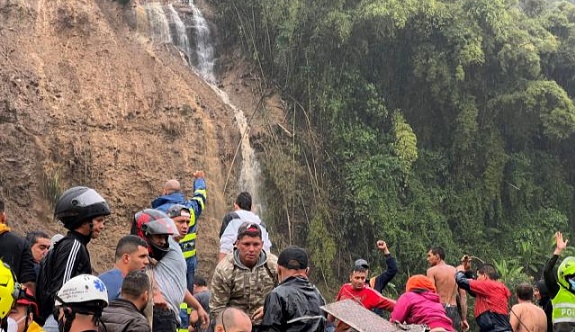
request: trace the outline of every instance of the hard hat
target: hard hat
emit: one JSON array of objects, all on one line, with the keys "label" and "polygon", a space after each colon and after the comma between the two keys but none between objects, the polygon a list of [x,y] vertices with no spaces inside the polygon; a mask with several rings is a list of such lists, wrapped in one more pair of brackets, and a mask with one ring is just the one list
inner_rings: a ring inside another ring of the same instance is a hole
[{"label": "hard hat", "polygon": [[10,312],[13,306],[15,300],[14,295],[15,285],[15,281],[14,276],[9,266],[0,260],[0,319],[4,319]]},{"label": "hard hat", "polygon": [[104,283],[98,278],[92,275],[82,274],[68,280],[57,293],[55,302],[55,306],[60,306],[65,305],[73,308],[75,303],[84,306],[93,306],[102,309],[108,305],[108,294]]}]

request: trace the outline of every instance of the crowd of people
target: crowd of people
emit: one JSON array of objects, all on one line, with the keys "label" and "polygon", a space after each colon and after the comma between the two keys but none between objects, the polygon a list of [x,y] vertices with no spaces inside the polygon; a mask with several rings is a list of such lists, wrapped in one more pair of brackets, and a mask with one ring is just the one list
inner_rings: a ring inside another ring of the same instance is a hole
[{"label": "crowd of people", "polygon": [[[65,235],[50,236],[42,231],[31,232],[22,238],[10,229],[4,202],[0,199],[0,332],[152,332],[181,332],[185,331],[220,332],[280,331],[329,332],[353,331],[353,322],[325,312],[326,300],[308,278],[310,266],[309,257],[305,249],[294,246],[283,248],[277,257],[271,251],[272,245],[264,222],[253,212],[251,195],[244,191],[237,196],[233,211],[224,216],[220,232],[219,262],[209,284],[204,277],[195,275],[198,265],[196,249],[198,219],[205,208],[207,193],[203,171],[195,171],[191,198],[186,198],[178,180],[168,180],[162,188],[162,195],[152,201],[150,207],[135,213],[130,230],[116,244],[113,267],[98,276],[94,275],[87,244],[105,231],[106,218],[112,213],[108,203],[96,190],[86,187],[73,187],[62,193],[55,206],[53,215],[69,232]],[[424,325],[430,332],[466,331],[470,329],[467,312],[468,294],[475,299],[473,316],[480,332],[519,332],[575,331],[575,257],[566,257],[554,273],[554,268],[568,242],[557,231],[555,252],[545,265],[543,279],[534,284],[522,283],[516,289],[517,304],[510,307],[511,292],[500,279],[495,265],[482,264],[473,271],[470,256],[464,255],[459,266],[446,264],[444,248],[432,246],[427,253],[429,268],[426,273],[413,275],[407,280],[405,290],[396,300],[383,296],[382,292],[398,272],[398,266],[385,241],[380,240],[375,244],[387,269],[370,279],[370,263],[358,258],[350,269],[349,282],[342,285],[334,301],[352,300],[362,306],[368,314],[382,315],[384,311],[390,312],[390,323]]]}]

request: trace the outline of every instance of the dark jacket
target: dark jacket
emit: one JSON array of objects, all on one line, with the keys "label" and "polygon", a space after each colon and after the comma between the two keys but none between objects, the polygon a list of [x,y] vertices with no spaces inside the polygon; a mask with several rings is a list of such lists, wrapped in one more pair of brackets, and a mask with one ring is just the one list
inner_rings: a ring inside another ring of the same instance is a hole
[{"label": "dark jacket", "polygon": [[541,297],[538,301],[538,305],[543,309],[546,315],[547,321],[547,332],[553,332],[552,315],[552,311],[553,309],[550,296],[544,280],[540,280],[536,282],[535,286],[539,291]]},{"label": "dark jacket", "polygon": [[92,274],[92,270],[89,253],[86,246],[90,240],[90,236],[83,235],[74,231],[70,231],[67,235],[55,244],[53,249],[51,249],[41,263],[37,283],[36,295],[39,306],[40,313],[38,321],[42,325],[47,317],[52,314],[56,294],[63,285],[70,279],[81,274]]},{"label": "dark jacket", "polygon": [[30,248],[25,239],[9,231],[7,231],[0,234],[0,258],[4,263],[8,264],[16,276],[19,283],[36,282],[36,274],[34,268],[34,260]]},{"label": "dark jacket", "polygon": [[293,276],[286,279],[267,296],[264,305],[264,316],[259,332],[271,331],[284,332],[324,332],[326,321],[325,313],[319,307],[325,305],[325,300],[315,286],[305,278],[297,276]]},{"label": "dark jacket", "polygon": [[375,278],[373,286],[373,289],[379,292],[379,293],[383,293],[383,290],[386,286],[394,277],[398,271],[397,263],[394,257],[390,254],[385,255],[385,262],[387,266],[386,270]]},{"label": "dark jacket", "polygon": [[101,319],[102,323],[106,326],[99,325],[99,332],[151,332],[151,328],[146,318],[136,307],[132,302],[121,298],[112,301],[104,310]]}]

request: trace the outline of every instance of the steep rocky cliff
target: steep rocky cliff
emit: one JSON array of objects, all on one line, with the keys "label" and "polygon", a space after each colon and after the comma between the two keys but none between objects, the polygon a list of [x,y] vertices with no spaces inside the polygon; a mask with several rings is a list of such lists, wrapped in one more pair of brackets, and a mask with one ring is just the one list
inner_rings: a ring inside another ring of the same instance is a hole
[{"label": "steep rocky cliff", "polygon": [[[232,161],[240,136],[231,110],[221,102],[212,89],[188,68],[177,49],[169,44],[159,44],[134,27],[129,14],[137,13],[137,7],[124,8],[116,2],[104,0],[0,0],[0,156],[2,163],[0,174],[0,196],[5,200],[10,223],[18,233],[41,229],[51,234],[65,231],[52,220],[51,205],[59,192],[73,185],[86,185],[95,188],[107,198],[113,210],[103,236],[89,245],[95,270],[101,271],[112,266],[114,248],[118,237],[127,233],[133,212],[147,206],[158,193],[164,181],[173,177],[181,179],[189,190],[191,183],[191,175],[195,169],[205,169],[209,194],[207,210],[200,221],[199,247],[201,270],[206,275],[213,269],[217,250],[217,233],[221,217],[229,208],[238,188],[234,185],[238,163]],[[224,79],[232,91],[238,90],[244,107],[249,107],[251,98],[245,96],[248,89],[232,75]]]}]

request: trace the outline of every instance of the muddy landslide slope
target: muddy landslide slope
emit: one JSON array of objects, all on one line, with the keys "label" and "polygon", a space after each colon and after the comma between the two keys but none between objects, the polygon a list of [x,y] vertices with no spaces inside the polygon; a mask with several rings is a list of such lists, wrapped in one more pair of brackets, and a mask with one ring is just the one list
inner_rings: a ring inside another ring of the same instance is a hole
[{"label": "muddy landslide slope", "polygon": [[53,221],[51,205],[59,192],[73,185],[88,185],[99,191],[110,203],[113,212],[103,236],[89,244],[93,265],[98,273],[113,265],[113,250],[118,239],[128,232],[133,213],[144,207],[158,194],[164,181],[173,177],[181,179],[190,195],[191,176],[195,169],[205,169],[209,198],[207,209],[200,221],[198,248],[202,274],[208,274],[213,270],[217,253],[217,234],[222,216],[230,208],[229,193],[222,193],[239,135],[233,121],[233,114],[203,81],[190,71],[173,46],[155,44],[148,38],[129,28],[118,3],[104,0],[0,0],[0,156],[2,163],[0,174],[0,194],[6,203],[10,225],[20,234],[33,230],[43,230],[51,235],[65,230]]}]

